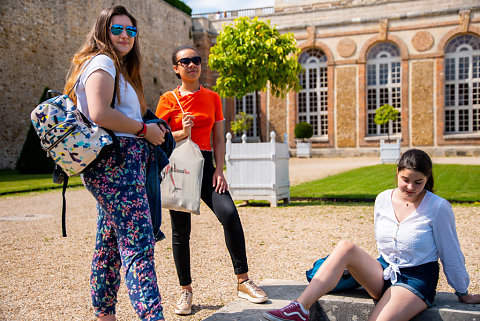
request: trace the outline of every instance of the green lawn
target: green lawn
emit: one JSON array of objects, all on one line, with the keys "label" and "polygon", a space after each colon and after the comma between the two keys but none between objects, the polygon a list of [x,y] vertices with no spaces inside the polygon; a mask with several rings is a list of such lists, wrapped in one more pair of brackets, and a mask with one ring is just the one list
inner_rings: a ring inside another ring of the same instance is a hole
[{"label": "green lawn", "polygon": [[[383,164],[355,169],[319,180],[304,183],[299,185],[291,186],[290,193],[292,198],[335,199],[340,200],[373,201],[379,192],[394,187],[394,179],[396,166],[392,164]],[[453,202],[480,202],[480,166],[466,165],[456,165],[434,164],[435,193]],[[57,188],[62,186],[52,183],[52,174],[39,174],[23,175],[11,170],[2,170],[0,174],[0,195]],[[80,177],[72,177],[69,182],[69,186],[77,186],[82,185]]]},{"label": "green lawn", "polygon": [[[45,190],[55,188],[61,188],[62,185],[53,183],[52,174],[20,174],[16,171],[12,170],[0,170],[0,195],[41,190]],[[82,185],[80,177],[70,177],[68,185],[69,187]]]},{"label": "green lawn", "polygon": [[[396,168],[395,164],[384,164],[360,168],[345,172],[319,180],[314,181],[292,186],[290,190],[291,197],[308,198],[343,199],[363,199],[374,200],[377,194],[386,189],[393,188]],[[476,202],[480,201],[480,166],[466,165],[436,164],[433,169],[435,181],[434,190],[437,195],[452,201],[459,201]]]}]

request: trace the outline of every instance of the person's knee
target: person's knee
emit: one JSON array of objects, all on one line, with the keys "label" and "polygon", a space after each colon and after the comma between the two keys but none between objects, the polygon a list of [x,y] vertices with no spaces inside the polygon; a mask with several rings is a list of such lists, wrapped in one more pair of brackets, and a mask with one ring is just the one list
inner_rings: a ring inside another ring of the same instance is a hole
[{"label": "person's knee", "polygon": [[348,240],[341,240],[335,248],[334,250],[343,254],[346,255],[350,253],[354,250],[356,246],[352,241]]}]

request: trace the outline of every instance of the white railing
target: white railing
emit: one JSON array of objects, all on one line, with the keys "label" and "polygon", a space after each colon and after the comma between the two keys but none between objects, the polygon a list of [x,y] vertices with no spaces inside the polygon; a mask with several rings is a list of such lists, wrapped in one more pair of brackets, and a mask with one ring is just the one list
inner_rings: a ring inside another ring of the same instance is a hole
[{"label": "white railing", "polygon": [[272,14],[275,12],[274,7],[264,7],[262,8],[257,8],[237,10],[227,11],[221,11],[205,13],[192,14],[192,18],[206,18],[212,20],[230,19],[235,18],[242,16],[252,17]]},{"label": "white railing", "polygon": [[270,132],[271,141],[264,143],[247,143],[247,136],[242,134],[242,143],[232,143],[232,135],[227,132],[226,153],[226,170],[230,193],[235,200],[269,200],[271,207],[276,207],[281,199],[286,203],[290,201],[290,196],[289,189],[290,185],[289,178],[289,152],[287,135],[285,134],[283,143],[276,143],[275,139],[276,133]]}]

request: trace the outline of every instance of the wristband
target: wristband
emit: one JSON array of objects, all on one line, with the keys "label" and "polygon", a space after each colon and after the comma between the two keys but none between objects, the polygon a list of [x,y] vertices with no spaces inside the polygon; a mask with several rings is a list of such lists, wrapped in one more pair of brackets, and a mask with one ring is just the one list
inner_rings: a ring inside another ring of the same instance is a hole
[{"label": "wristband", "polygon": [[455,294],[456,296],[461,297],[468,295],[468,289],[467,291],[462,293],[463,292],[460,292],[456,291]]},{"label": "wristband", "polygon": [[141,125],[142,123],[142,129],[137,132],[136,135],[137,136],[141,137],[145,137],[147,130],[146,124],[142,122]]}]

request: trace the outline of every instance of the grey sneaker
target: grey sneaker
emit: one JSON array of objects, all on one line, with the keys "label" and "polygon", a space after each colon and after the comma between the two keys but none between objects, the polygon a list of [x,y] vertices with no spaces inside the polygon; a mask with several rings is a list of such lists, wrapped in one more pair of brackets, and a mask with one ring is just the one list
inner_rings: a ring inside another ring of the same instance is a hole
[{"label": "grey sneaker", "polygon": [[237,291],[238,297],[246,299],[254,303],[262,303],[268,300],[268,298],[267,294],[252,281],[250,280],[246,280],[246,281],[240,284],[238,284]]},{"label": "grey sneaker", "polygon": [[175,314],[180,315],[186,315],[191,314],[192,302],[193,297],[193,293],[186,290],[182,290],[180,298],[175,306],[175,311],[174,309]]}]

